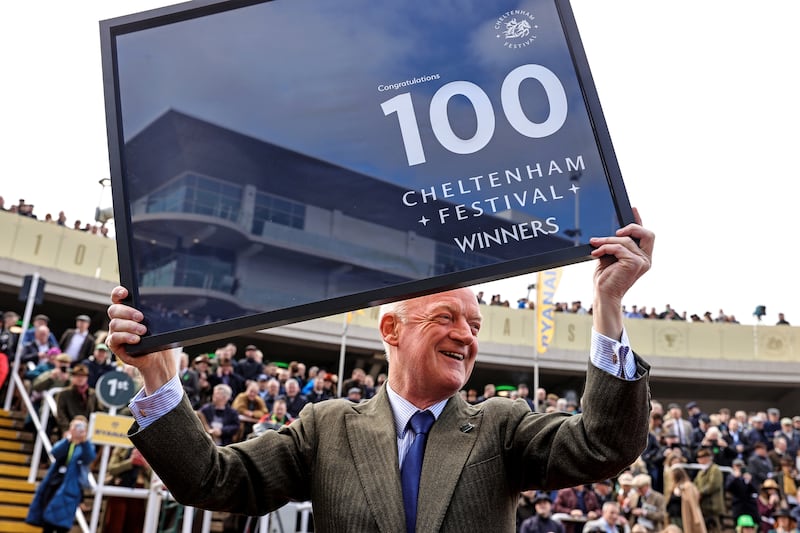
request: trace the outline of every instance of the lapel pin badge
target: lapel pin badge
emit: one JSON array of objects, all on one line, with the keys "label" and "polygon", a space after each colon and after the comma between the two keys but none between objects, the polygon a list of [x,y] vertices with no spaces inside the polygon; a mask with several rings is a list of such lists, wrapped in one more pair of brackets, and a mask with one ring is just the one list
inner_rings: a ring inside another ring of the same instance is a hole
[{"label": "lapel pin badge", "polygon": [[466,423],[461,426],[460,427],[460,431],[464,433],[467,433],[473,430],[475,426],[470,423]]}]

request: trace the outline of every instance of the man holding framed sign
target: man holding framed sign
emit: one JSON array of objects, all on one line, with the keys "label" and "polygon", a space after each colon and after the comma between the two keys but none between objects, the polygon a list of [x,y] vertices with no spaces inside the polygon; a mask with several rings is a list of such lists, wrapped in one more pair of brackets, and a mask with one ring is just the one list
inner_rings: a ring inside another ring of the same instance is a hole
[{"label": "man holding framed sign", "polygon": [[[130,406],[137,420],[129,436],[180,502],[203,508],[260,516],[293,500],[312,500],[317,531],[454,531],[514,531],[517,497],[522,490],[571,486],[613,477],[637,458],[646,443],[649,411],[648,365],[631,352],[622,321],[621,300],[636,280],[650,268],[655,235],[641,226],[637,219],[611,236],[590,239],[596,260],[592,347],[581,415],[533,413],[524,401],[494,398],[476,406],[467,405],[457,394],[470,375],[478,353],[479,307],[471,289],[459,289],[386,305],[381,309],[380,330],[389,362],[389,379],[372,400],[356,404],[334,400],[308,405],[291,425],[230,447],[216,447],[205,434],[177,379],[177,348],[134,358],[127,350],[146,334],[142,312],[122,303],[128,291],[120,286],[112,292],[108,344],[121,359],[139,368],[146,385]],[[408,464],[418,463],[412,490],[408,488]],[[430,419],[428,429],[419,429],[414,421],[421,412]]]}]

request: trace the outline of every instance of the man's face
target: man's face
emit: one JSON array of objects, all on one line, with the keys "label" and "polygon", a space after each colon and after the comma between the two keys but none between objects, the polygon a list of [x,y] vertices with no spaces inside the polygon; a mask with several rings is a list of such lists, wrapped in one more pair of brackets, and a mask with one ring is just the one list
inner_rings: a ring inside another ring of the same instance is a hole
[{"label": "man's face", "polygon": [[273,407],[274,414],[278,419],[283,418],[286,414],[286,405],[282,402],[276,402]]},{"label": "man's face", "polygon": [[616,525],[619,515],[619,509],[615,506],[610,505],[602,510],[602,515],[606,522],[610,525]]},{"label": "man's face", "polygon": [[276,396],[278,394],[279,390],[280,387],[278,382],[276,381],[269,381],[267,384],[267,389],[268,393],[272,396]]},{"label": "man's face", "polygon": [[76,329],[81,332],[86,332],[89,328],[89,323],[83,320],[77,320],[76,323]]},{"label": "man's face", "polygon": [[536,502],[534,506],[537,514],[544,517],[549,517],[552,509],[552,505],[550,501],[546,500],[541,500]]},{"label": "man's face", "polygon": [[73,386],[77,387],[81,387],[87,384],[88,380],[88,376],[80,374],[73,374],[71,377],[71,382]]},{"label": "man's face", "polygon": [[296,396],[299,392],[299,386],[298,382],[294,379],[288,379],[285,385],[285,388],[287,396],[292,397]]},{"label": "man's face", "polygon": [[39,344],[44,344],[48,342],[50,331],[46,326],[39,326],[35,331],[34,335],[36,340]]},{"label": "man's face", "polygon": [[[96,349],[94,353],[94,356],[97,361],[102,362],[100,363],[105,362],[108,353],[106,350],[100,349]],[[184,364],[180,367],[185,368]]]},{"label": "man's face", "polygon": [[437,401],[451,395],[464,386],[472,372],[478,351],[477,335],[481,324],[481,314],[475,297],[471,290],[466,288],[417,298],[407,302],[405,319],[396,316],[394,334],[389,336],[387,342],[396,348],[390,360],[390,383],[412,390],[418,397]]}]

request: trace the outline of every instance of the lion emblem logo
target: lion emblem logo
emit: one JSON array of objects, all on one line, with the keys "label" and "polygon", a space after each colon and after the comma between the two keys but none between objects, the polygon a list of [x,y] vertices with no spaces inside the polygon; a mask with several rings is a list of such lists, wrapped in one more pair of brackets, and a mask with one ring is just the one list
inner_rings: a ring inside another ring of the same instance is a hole
[{"label": "lion emblem logo", "polygon": [[529,22],[523,19],[518,21],[515,17],[505,24],[506,28],[503,34],[506,39],[515,39],[527,37],[531,31],[531,26]]}]

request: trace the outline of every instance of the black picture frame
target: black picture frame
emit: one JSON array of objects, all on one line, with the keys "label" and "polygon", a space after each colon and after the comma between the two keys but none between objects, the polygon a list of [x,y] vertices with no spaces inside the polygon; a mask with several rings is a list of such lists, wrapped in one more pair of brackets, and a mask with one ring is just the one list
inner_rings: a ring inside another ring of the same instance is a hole
[{"label": "black picture frame", "polygon": [[[572,10],[567,0],[500,1],[488,6],[466,0],[458,14],[431,6],[419,11],[399,3],[350,0],[328,3],[311,0],[215,0],[180,4],[99,22],[111,179],[121,284],[130,290],[129,304],[143,310],[150,333],[131,352],[140,353],[194,344],[452,288],[468,286],[590,259],[589,236],[610,234],[634,218]],[[564,92],[562,123],[554,132],[542,134],[560,110],[558,85]],[[412,112],[420,144],[415,150],[413,132],[400,124]]]}]

